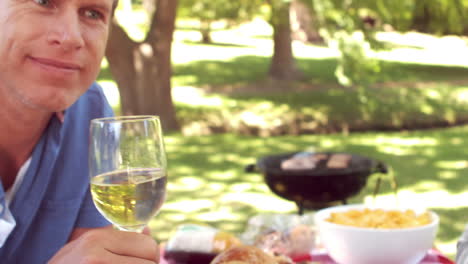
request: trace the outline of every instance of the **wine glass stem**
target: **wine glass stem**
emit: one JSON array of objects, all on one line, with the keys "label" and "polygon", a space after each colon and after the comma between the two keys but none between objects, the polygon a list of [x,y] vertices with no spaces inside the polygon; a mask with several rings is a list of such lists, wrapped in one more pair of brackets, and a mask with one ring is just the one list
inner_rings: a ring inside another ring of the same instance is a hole
[{"label": "wine glass stem", "polygon": [[124,227],[116,225],[114,225],[115,228],[122,231],[130,232],[143,233],[143,231],[145,228],[145,226],[140,226],[128,228],[129,227]]}]

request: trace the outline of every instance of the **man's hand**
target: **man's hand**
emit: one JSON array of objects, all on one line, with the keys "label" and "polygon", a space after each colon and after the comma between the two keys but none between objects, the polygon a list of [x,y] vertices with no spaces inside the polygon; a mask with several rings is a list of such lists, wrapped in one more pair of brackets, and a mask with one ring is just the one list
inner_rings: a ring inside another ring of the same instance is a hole
[{"label": "man's hand", "polygon": [[69,264],[78,263],[125,264],[153,264],[159,262],[159,249],[157,244],[151,236],[143,234],[115,230],[111,228],[100,228],[91,230],[84,232],[73,232],[78,234],[72,235],[71,241],[58,251],[55,255],[49,262],[49,264],[59,264],[64,263]]}]

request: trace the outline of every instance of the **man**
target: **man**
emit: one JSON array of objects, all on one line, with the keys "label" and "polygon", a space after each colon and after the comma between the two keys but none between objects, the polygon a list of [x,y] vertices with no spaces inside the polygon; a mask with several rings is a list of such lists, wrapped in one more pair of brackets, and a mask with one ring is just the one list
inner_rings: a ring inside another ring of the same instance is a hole
[{"label": "man", "polygon": [[158,258],[157,244],[150,236],[114,230],[98,213],[91,201],[88,186],[87,152],[89,120],[113,114],[99,86],[93,83],[98,74],[105,49],[114,7],[114,0],[0,0],[0,7],[0,94],[0,174],[1,178],[0,199],[0,263],[156,263]]}]

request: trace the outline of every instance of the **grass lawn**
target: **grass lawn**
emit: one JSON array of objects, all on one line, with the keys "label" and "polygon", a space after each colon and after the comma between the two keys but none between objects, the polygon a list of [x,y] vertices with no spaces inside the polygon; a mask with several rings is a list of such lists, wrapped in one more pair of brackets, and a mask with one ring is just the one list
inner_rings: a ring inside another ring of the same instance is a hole
[{"label": "grass lawn", "polygon": [[[378,82],[362,92],[356,89],[339,87],[333,72],[337,64],[337,51],[321,45],[308,45],[297,42],[293,45],[297,64],[304,74],[304,79],[294,83],[285,83],[264,79],[269,67],[272,45],[267,25],[258,22],[238,28],[213,33],[214,44],[203,45],[196,42],[198,36],[192,31],[177,31],[173,54],[174,60],[173,91],[179,118],[183,126],[192,128],[202,123],[221,131],[239,132],[246,125],[264,135],[290,134],[296,132],[324,132],[401,129],[409,129],[468,122],[468,57],[464,62],[458,59],[468,53],[468,48],[461,39],[431,37],[426,35],[412,33],[404,34],[386,33],[379,38],[390,42],[389,36],[393,36],[395,49],[379,52],[375,56],[381,59],[381,71],[377,78]],[[442,50],[433,47],[443,47],[444,57],[440,54]],[[231,119],[230,124],[225,123],[226,118]],[[298,119],[301,127],[295,127]]]},{"label": "grass lawn", "polygon": [[[213,34],[214,45],[202,45],[197,42],[199,37],[195,31],[177,30],[173,50],[174,71],[173,80],[173,95],[181,123],[188,125],[192,122],[205,122],[215,124],[238,120],[256,125],[265,131],[264,137],[242,135],[231,133],[213,135],[189,136],[178,134],[167,134],[166,139],[170,170],[167,202],[159,214],[150,224],[158,241],[165,241],[180,223],[204,223],[238,234],[243,231],[248,218],[260,212],[278,212],[293,213],[297,211],[295,205],[274,195],[264,183],[261,175],[245,173],[243,168],[265,155],[309,149],[350,152],[381,160],[391,167],[399,185],[398,200],[400,204],[426,207],[440,214],[441,222],[435,245],[453,259],[456,250],[455,245],[467,222],[468,196],[464,176],[468,174],[467,144],[464,139],[468,131],[467,126],[409,131],[405,129],[416,125],[429,128],[439,124],[450,125],[468,120],[468,49],[464,40],[459,38],[440,38],[412,33],[404,35],[393,33],[382,34],[382,40],[391,41],[396,45],[395,49],[377,54],[383,61],[379,83],[369,88],[364,96],[355,90],[338,86],[334,76],[337,52],[326,47],[293,43],[298,65],[307,76],[303,81],[288,85],[286,90],[281,90],[285,84],[268,82],[264,79],[270,60],[272,45],[270,37],[271,28],[259,21],[235,29],[218,31]],[[310,125],[328,132],[342,131],[347,133],[275,136],[269,129],[275,126],[291,127],[291,120],[301,116],[315,121]],[[118,108],[118,96],[108,70],[104,66],[100,79],[111,102]],[[354,203],[371,203],[371,194],[378,175],[373,175],[364,190],[348,202]],[[390,183],[386,181],[376,203],[393,205],[397,202],[391,192]],[[399,132],[347,132],[350,127],[366,129],[364,124],[374,124],[379,129],[400,128]]]}]

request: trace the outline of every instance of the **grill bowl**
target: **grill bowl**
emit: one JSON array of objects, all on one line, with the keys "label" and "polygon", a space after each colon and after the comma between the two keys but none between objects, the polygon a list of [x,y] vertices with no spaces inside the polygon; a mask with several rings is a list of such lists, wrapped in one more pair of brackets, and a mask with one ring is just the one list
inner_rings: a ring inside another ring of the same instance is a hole
[{"label": "grill bowl", "polygon": [[[256,164],[247,166],[245,171],[252,172],[258,172],[263,174],[264,180],[272,192],[281,197],[288,200],[293,201],[298,205],[301,215],[304,208],[309,209],[319,209],[335,205],[339,203],[346,203],[346,199],[358,194],[366,184],[369,176],[374,173],[387,173],[387,166],[383,163],[360,155],[350,154],[351,158],[349,165],[345,168],[335,169],[326,167],[327,160],[320,161],[314,169],[298,170],[285,170],[281,168],[281,163],[291,158],[300,152],[293,152],[266,156],[258,159]],[[314,154],[324,154],[329,157],[334,154],[348,154],[346,153],[324,152]]]}]

